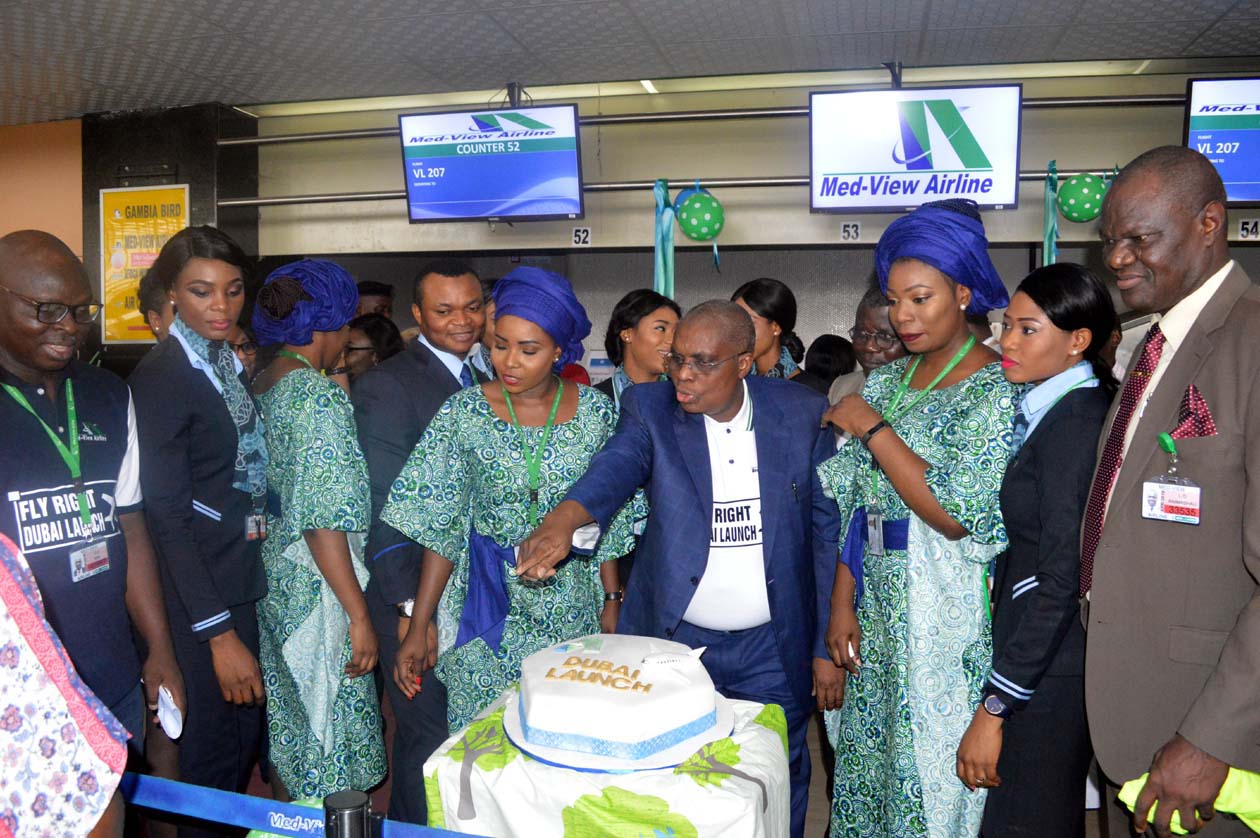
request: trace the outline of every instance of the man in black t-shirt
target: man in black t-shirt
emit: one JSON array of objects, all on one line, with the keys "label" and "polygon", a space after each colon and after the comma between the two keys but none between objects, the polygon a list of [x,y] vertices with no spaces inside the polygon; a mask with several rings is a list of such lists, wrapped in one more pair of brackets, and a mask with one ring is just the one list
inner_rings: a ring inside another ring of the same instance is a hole
[{"label": "man in black t-shirt", "polygon": [[[0,428],[0,530],[21,548],[35,577],[49,619],[83,680],[130,732],[137,747],[143,742],[145,709],[157,708],[160,687],[166,687],[182,714],[186,707],[181,676],[173,654],[155,559],[141,508],[135,416],[127,386],[115,375],[74,359],[100,310],[81,262],[59,239],[39,231],[19,231],[0,238]],[[133,639],[132,628],[147,651],[143,661]]]}]

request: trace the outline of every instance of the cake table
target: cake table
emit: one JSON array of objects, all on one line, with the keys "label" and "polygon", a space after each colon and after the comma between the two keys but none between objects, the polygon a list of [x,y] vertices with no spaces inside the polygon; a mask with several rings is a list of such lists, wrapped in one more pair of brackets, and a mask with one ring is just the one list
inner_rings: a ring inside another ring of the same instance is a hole
[{"label": "cake table", "polygon": [[500,838],[535,836],[650,838],[779,838],[789,833],[789,791],[785,718],[779,706],[732,700],[734,719],[732,734],[704,745],[688,758],[674,767],[618,773],[569,768],[535,759],[512,742],[504,730],[505,704],[515,704],[516,692],[510,689],[462,731],[451,737],[427,760],[424,769],[430,826],[470,834]]}]

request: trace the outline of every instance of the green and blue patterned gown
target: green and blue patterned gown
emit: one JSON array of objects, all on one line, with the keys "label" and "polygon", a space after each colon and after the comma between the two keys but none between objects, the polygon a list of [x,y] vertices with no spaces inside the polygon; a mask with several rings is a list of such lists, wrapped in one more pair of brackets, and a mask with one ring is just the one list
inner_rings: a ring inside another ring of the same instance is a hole
[{"label": "green and blue patterned gown", "polygon": [[[448,690],[448,721],[451,732],[461,729],[519,678],[523,658],[555,643],[599,631],[603,597],[598,565],[629,552],[633,547],[634,500],[622,509],[601,537],[594,555],[588,558],[571,557],[545,585],[525,584],[503,568],[510,606],[498,651],[478,637],[454,647],[468,582],[468,539],[471,528],[503,545],[517,545],[530,534],[528,473],[519,432],[509,423],[498,418],[478,386],[455,393],[434,416],[392,488],[381,518],[400,532],[455,564],[438,610],[439,654],[436,673]],[[580,385],[576,417],[555,425],[542,460],[538,520],[558,504],[614,430],[614,404],[595,389]],[[523,427],[530,448],[540,444],[543,427]]]},{"label": "green and blue patterned gown", "polygon": [[[1007,382],[995,362],[956,384],[933,392],[893,425],[899,436],[930,465],[925,480],[941,506],[970,533],[952,542],[913,515],[882,474],[873,491],[873,458],[863,446],[851,441],[818,468],[825,492],[836,498],[846,525],[856,509],[874,497],[886,520],[909,518],[908,550],[889,550],[882,556],[864,555],[864,594],[856,612],[861,630],[860,673],[849,677],[843,707],[828,714],[828,726],[836,752],[831,834],[835,838],[961,838],[978,835],[986,791],[970,792],[955,775],[956,750],[978,704],[991,662],[991,638],[986,586],[988,565],[1005,546],[1006,538],[997,496],[1012,449],[1012,425],[1018,390]],[[888,406],[910,359],[902,359],[871,373],[862,395],[880,413]],[[911,401],[919,391],[909,390],[904,401]]]},{"label": "green and blue patterned gown", "polygon": [[304,531],[322,529],[346,532],[355,573],[362,588],[368,579],[362,552],[370,505],[368,475],[355,430],[351,403],[342,389],[313,370],[302,368],[288,373],[257,399],[266,418],[266,436],[269,453],[268,486],[280,499],[281,517],[268,516],[268,535],[261,550],[269,592],[258,604],[261,667],[266,691],[270,762],[293,799],[321,797],[342,789],[369,790],[383,779],[386,768],[379,707],[372,674],[351,679],[343,671],[351,656],[348,617],[320,571],[302,535]]}]

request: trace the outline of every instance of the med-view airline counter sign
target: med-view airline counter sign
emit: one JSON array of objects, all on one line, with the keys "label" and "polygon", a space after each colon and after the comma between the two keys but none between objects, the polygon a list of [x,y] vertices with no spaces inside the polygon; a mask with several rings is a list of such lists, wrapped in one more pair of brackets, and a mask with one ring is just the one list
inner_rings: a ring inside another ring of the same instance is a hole
[{"label": "med-view airline counter sign", "polygon": [[569,105],[401,115],[399,120],[409,217],[411,221],[578,219],[584,215],[577,106]]},{"label": "med-view airline counter sign", "polygon": [[1020,129],[1022,85],[813,93],[810,102],[811,206],[812,212],[903,211],[934,200],[968,198],[987,208],[1015,208],[1018,202]]}]

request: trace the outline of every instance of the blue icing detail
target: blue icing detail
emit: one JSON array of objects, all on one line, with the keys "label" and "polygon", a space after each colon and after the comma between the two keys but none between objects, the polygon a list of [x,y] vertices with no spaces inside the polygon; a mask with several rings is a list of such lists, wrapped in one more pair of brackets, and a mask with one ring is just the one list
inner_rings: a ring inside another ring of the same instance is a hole
[{"label": "blue icing detail", "polygon": [[637,760],[646,758],[672,747],[713,727],[716,722],[716,709],[700,718],[646,740],[633,743],[613,741],[584,735],[547,731],[532,727],[527,723],[521,711],[520,718],[522,733],[528,743],[540,746],[579,752],[625,760]]}]

